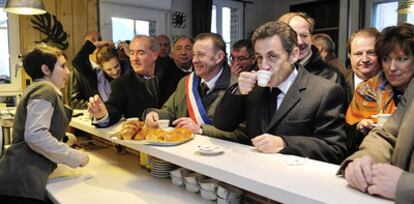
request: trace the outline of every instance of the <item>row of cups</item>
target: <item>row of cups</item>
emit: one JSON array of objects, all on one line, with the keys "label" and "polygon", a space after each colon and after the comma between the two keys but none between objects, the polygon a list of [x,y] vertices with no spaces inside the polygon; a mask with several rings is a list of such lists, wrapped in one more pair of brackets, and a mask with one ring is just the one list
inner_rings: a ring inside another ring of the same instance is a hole
[{"label": "row of cups", "polygon": [[189,170],[184,168],[178,168],[178,169],[171,171],[170,174],[173,184],[177,186],[185,186],[186,190],[193,193],[197,193],[200,192],[201,198],[207,200],[217,200],[217,204],[239,204],[243,194],[243,191],[235,187],[225,183],[216,180],[211,178],[207,178],[206,176]]}]

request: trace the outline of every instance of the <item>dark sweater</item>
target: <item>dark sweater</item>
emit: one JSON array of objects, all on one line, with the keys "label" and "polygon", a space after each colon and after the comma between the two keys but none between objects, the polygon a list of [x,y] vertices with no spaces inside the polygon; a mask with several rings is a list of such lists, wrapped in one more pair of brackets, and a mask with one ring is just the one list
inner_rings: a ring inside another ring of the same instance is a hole
[{"label": "dark sweater", "polygon": [[40,99],[45,100],[51,103],[54,109],[49,130],[51,134],[59,140],[63,138],[68,123],[70,118],[66,117],[65,109],[62,101],[62,97],[58,94],[50,83],[45,81],[39,81],[32,84],[25,93],[17,108],[14,121],[13,138],[13,142],[0,160],[0,195],[4,195],[11,196],[29,198],[42,200],[46,200],[47,196],[45,187],[50,173],[55,169],[57,165],[42,155],[32,150],[25,141],[25,127],[27,115],[27,106],[29,101],[35,99]]}]

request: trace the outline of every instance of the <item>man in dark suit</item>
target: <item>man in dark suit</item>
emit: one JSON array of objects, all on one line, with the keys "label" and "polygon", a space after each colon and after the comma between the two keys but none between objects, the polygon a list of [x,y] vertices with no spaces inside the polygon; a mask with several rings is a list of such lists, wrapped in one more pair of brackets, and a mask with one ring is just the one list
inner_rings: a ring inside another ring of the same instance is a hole
[{"label": "man in dark suit", "polygon": [[74,70],[72,74],[69,92],[69,104],[71,108],[82,109],[86,108],[89,97],[93,96],[98,93],[98,81],[96,71],[100,69],[96,59],[97,48],[106,45],[110,43],[109,41],[102,41],[101,37],[99,33],[95,31],[92,31],[85,34],[85,41],[83,45],[77,54],[73,57],[72,63]]},{"label": "man in dark suit", "polygon": [[335,82],[341,86],[345,92],[346,90],[346,84],[344,76],[334,67],[324,62],[318,51],[316,47],[312,45],[312,41],[311,37],[315,23],[314,19],[309,16],[305,13],[301,12],[290,12],[281,16],[278,20],[286,23],[290,25],[297,34],[298,40],[299,55],[298,62],[306,69],[311,73],[322,77]]},{"label": "man in dark suit", "polygon": [[172,57],[173,58],[168,60],[169,65],[168,66],[169,69],[171,74],[170,78],[176,82],[176,84],[185,76],[192,72],[193,71],[192,54],[192,50],[194,42],[193,39],[185,35],[182,35],[173,40],[171,52]]},{"label": "man in dark suit", "polygon": [[142,35],[138,35],[131,41],[130,48],[130,61],[134,72],[121,76],[112,82],[112,92],[107,102],[103,103],[100,97],[96,95],[90,98],[88,105],[88,110],[95,119],[94,123],[99,126],[103,127],[111,125],[117,122],[123,115],[125,118],[136,117],[140,117],[145,109],[150,108],[160,108],[162,104],[166,101],[176,88],[173,84],[175,82],[170,80],[168,71],[162,61],[157,60],[158,56],[159,44],[154,38]]},{"label": "man in dark suit", "polygon": [[228,90],[216,110],[214,125],[222,130],[231,131],[237,128],[240,122],[245,121],[247,126],[245,132],[248,139],[252,138],[251,142],[259,151],[267,153],[286,153],[339,164],[345,156],[347,150],[345,142],[346,137],[343,129],[344,121],[343,107],[344,93],[340,86],[333,82],[311,74],[299,65],[294,63],[298,60],[299,54],[296,32],[287,24],[283,22],[269,22],[258,28],[254,33],[252,39],[255,50],[255,55],[260,70],[269,70],[272,75],[266,87],[259,87],[255,86],[257,79],[256,72],[244,72],[240,73],[238,86]]}]

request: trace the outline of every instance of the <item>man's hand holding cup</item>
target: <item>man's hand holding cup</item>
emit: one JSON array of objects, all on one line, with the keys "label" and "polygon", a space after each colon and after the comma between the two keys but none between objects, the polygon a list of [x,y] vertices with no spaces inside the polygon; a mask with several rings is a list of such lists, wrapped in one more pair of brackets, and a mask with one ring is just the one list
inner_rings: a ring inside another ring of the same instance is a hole
[{"label": "man's hand holding cup", "polygon": [[238,79],[238,85],[239,91],[242,95],[246,95],[250,93],[253,89],[256,83],[258,83],[258,85],[262,87],[266,87],[268,84],[271,78],[272,73],[270,71],[264,70],[258,70],[260,71],[245,72],[241,72]]}]

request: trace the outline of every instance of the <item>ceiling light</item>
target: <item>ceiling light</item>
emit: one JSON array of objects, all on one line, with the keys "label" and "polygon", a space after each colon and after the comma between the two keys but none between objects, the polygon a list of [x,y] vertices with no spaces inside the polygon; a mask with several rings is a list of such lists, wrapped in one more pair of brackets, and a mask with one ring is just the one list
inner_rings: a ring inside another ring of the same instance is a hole
[{"label": "ceiling light", "polygon": [[9,13],[19,14],[24,15],[35,15],[44,14],[48,11],[46,11],[43,3],[42,0],[7,0],[4,10],[5,11]]},{"label": "ceiling light", "polygon": [[407,0],[403,1],[400,5],[397,10],[397,12],[401,14],[414,13],[414,0]]}]

